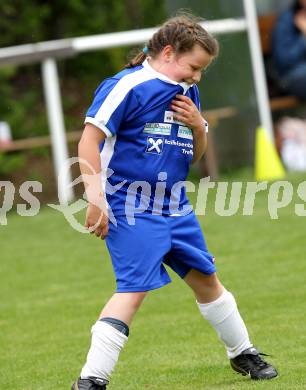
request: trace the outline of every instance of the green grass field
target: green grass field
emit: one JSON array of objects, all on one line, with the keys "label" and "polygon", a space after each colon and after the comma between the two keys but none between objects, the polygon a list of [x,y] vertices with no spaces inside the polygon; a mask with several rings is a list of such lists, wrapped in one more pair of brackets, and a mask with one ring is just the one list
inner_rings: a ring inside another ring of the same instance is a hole
[{"label": "green grass field", "polygon": [[[272,355],[269,359],[279,368],[280,376],[268,382],[254,382],[233,372],[230,368],[223,347],[212,330],[199,314],[194,297],[182,281],[172,274],[174,283],[150,293],[133,323],[130,338],[111,381],[110,390],[166,389],[173,390],[186,389],[191,390],[218,389],[222,390],[255,389],[306,389],[306,336],[305,332],[306,288],[306,241],[305,234],[306,218],[295,216],[293,204],[283,209],[278,220],[271,220],[267,210],[267,193],[262,193],[257,198],[253,217],[242,216],[241,209],[235,217],[220,217],[213,211],[213,192],[205,216],[200,218],[209,248],[216,256],[219,276],[227,288],[234,293],[254,344],[261,350]],[[94,237],[78,233],[71,228],[60,213],[44,206],[36,217],[26,218],[13,213],[8,216],[8,226],[0,226],[1,259],[0,312],[0,390],[69,390],[71,383],[78,375],[88,349],[91,326],[95,321],[100,309],[114,291],[115,283],[105,244]],[[294,189],[304,177],[295,177],[293,181]]]}]

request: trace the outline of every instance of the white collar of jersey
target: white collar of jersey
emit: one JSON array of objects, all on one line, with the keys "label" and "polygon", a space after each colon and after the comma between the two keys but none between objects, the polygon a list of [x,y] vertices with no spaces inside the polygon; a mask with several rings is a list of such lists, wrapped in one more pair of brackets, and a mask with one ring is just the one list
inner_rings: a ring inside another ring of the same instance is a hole
[{"label": "white collar of jersey", "polygon": [[179,85],[183,88],[184,92],[185,95],[186,93],[190,87],[191,87],[195,84],[192,84],[192,85],[185,82],[177,82],[173,80],[172,80],[165,75],[161,73],[156,71],[149,63],[147,59],[141,65],[148,71],[152,73],[156,76],[156,78],[174,85]]}]

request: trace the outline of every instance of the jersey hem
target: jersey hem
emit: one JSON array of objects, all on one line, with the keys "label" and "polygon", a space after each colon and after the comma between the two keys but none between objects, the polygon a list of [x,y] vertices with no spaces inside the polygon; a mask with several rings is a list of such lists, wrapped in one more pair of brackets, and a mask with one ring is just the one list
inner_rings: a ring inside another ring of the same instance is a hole
[{"label": "jersey hem", "polygon": [[[112,211],[114,218],[119,217],[121,218],[124,217],[128,220],[128,219],[140,217],[145,214],[148,214],[156,216],[165,217],[170,217],[172,218],[188,216],[196,211],[192,208],[185,213],[171,213],[170,211],[166,210],[162,212],[157,214],[157,213],[152,212],[152,210],[148,209],[138,213],[136,212],[133,214],[128,213],[124,210],[115,210],[110,207]],[[183,204],[183,206],[187,206],[191,204],[189,203],[185,203],[187,204]]]}]

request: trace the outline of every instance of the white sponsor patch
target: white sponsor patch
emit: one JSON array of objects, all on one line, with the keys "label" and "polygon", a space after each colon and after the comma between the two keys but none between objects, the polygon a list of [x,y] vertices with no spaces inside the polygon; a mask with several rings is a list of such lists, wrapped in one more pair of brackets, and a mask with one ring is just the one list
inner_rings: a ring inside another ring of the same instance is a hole
[{"label": "white sponsor patch", "polygon": [[176,121],[174,118],[175,113],[172,111],[165,111],[164,120],[164,122],[168,123],[172,123],[182,125],[184,125],[184,123],[179,121]]},{"label": "white sponsor patch", "polygon": [[164,135],[166,136],[171,134],[171,129],[172,125],[171,124],[159,123],[146,123],[144,128],[143,132],[147,134],[160,135]]},{"label": "white sponsor patch", "polygon": [[177,134],[177,138],[178,137],[186,139],[193,140],[193,135],[192,130],[185,126],[179,126]]},{"label": "white sponsor patch", "polygon": [[147,143],[146,152],[149,153],[156,154],[160,155],[162,153],[164,144],[164,138],[160,137],[150,137],[150,135],[147,139]]}]

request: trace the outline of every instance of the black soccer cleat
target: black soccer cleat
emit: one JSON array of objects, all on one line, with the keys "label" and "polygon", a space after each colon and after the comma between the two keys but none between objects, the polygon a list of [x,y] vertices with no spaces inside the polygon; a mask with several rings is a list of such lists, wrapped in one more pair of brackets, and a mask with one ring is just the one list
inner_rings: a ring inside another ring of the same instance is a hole
[{"label": "black soccer cleat", "polygon": [[108,381],[103,379],[91,377],[87,379],[84,379],[78,378],[78,380],[72,385],[71,390],[106,390],[106,386],[108,383]]},{"label": "black soccer cleat", "polygon": [[242,374],[244,376],[249,374],[250,378],[256,380],[271,379],[278,376],[277,370],[271,365],[262,359],[260,355],[267,356],[266,354],[260,353],[253,347],[252,347],[243,351],[241,354],[230,360],[231,367],[237,372]]}]

